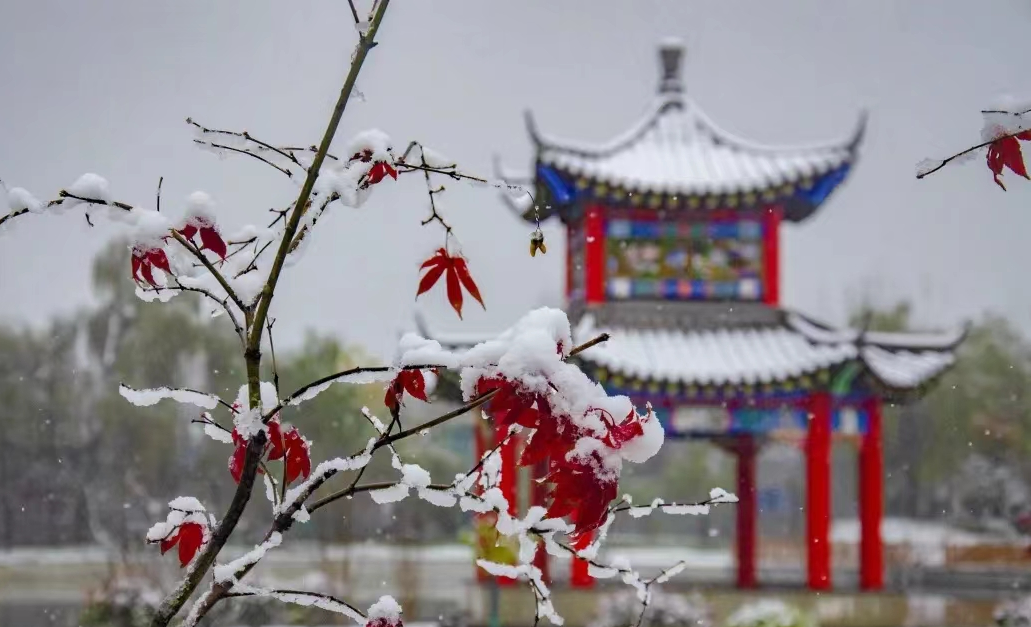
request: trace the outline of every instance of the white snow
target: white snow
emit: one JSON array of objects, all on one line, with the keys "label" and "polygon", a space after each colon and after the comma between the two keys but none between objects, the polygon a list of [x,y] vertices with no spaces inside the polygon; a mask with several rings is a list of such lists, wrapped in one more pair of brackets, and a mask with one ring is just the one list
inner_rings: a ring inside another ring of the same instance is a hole
[{"label": "white snow", "polygon": [[290,400],[288,406],[296,406],[314,398],[326,390],[334,384],[353,384],[357,385],[382,382],[389,382],[396,376],[397,372],[393,370],[388,370],[384,371],[362,371],[339,376],[316,386],[312,386],[296,397]]},{"label": "white snow", "polygon": [[167,504],[170,509],[186,512],[202,512],[206,511],[204,507],[199,500],[191,496],[181,496],[174,499]]},{"label": "white snow", "polygon": [[366,618],[353,608],[339,601],[324,596],[299,592],[281,592],[270,589],[237,583],[231,588],[234,592],[251,595],[272,598],[285,603],[308,607],[315,607],[347,616],[360,625],[366,625]]},{"label": "white snow", "polygon": [[384,595],[375,603],[369,608],[367,614],[369,619],[383,619],[391,623],[397,623],[401,621],[402,608],[392,596]]},{"label": "white snow", "polygon": [[[112,200],[108,181],[99,175],[91,173],[86,173],[79,177],[67,190],[71,194],[83,198],[108,202]],[[82,202],[77,199],[68,198],[64,204],[68,206],[73,206]]]},{"label": "white snow", "polygon": [[216,396],[192,390],[163,387],[144,389],[135,389],[120,383],[119,390],[120,395],[134,405],[144,407],[154,405],[164,399],[171,399],[184,404],[190,404],[207,409],[214,409],[220,401]]},{"label": "white snow", "polygon": [[208,423],[204,425],[204,433],[214,440],[226,444],[232,444],[233,442],[232,436],[230,432],[216,426],[216,425]]},{"label": "white snow", "polygon": [[32,194],[25,189],[20,187],[14,187],[7,191],[7,196],[9,208],[12,212],[25,210],[35,213],[42,212],[45,207],[44,203],[35,198]]},{"label": "white snow", "polygon": [[200,191],[195,191],[188,196],[186,202],[186,208],[184,219],[187,224],[193,224],[197,226],[209,226],[215,224],[214,211],[215,205],[213,200],[206,192]]},{"label": "white snow", "polygon": [[226,564],[216,565],[213,570],[213,577],[216,582],[229,582],[234,580],[237,572],[246,567],[255,564],[262,559],[269,550],[279,546],[282,541],[282,535],[278,532],[272,532],[269,536],[267,540],[256,546],[253,549],[242,556]]}]

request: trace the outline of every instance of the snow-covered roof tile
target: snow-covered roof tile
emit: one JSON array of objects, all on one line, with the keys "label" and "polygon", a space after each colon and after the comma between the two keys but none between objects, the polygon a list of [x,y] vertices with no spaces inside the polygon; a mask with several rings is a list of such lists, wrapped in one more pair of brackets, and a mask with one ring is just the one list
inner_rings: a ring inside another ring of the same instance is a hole
[{"label": "snow-covered roof tile", "polygon": [[582,341],[603,331],[610,333],[610,340],[583,352],[582,359],[635,378],[699,384],[752,384],[773,382],[811,373],[856,357],[856,347],[849,343],[832,345],[812,343],[801,334],[784,327],[734,328],[695,331],[674,329],[597,328],[588,314],[578,327],[576,341]]},{"label": "snow-covered roof tile", "polygon": [[732,136],[718,127],[701,112],[693,101],[679,94],[664,95],[650,113],[629,131],[604,144],[593,145],[537,136],[539,163],[553,166],[571,175],[639,192],[692,195],[756,192],[769,188],[820,176],[852,161],[855,155],[855,136],[841,142],[809,147],[774,147],[758,145]]}]

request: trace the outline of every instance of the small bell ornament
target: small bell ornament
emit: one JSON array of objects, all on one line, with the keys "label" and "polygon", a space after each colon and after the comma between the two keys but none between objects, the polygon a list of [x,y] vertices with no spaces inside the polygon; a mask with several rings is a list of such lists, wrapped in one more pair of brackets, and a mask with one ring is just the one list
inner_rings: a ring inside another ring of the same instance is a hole
[{"label": "small bell ornament", "polygon": [[538,228],[531,234],[530,241],[530,251],[531,257],[535,257],[538,250],[545,255],[547,251],[542,231]]}]

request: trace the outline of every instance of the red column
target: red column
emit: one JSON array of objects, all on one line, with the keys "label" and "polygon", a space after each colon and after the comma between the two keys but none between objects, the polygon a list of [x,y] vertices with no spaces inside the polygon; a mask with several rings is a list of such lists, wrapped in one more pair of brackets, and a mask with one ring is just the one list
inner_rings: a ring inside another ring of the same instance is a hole
[{"label": "red column", "polygon": [[879,590],[883,589],[884,569],[881,524],[883,513],[883,475],[882,420],[881,403],[879,398],[871,398],[865,404],[867,416],[867,430],[862,438],[859,451],[860,533],[860,587],[864,590]]},{"label": "red column", "polygon": [[779,206],[766,208],[763,212],[762,217],[763,271],[763,303],[772,306],[778,306],[780,293],[779,278],[780,271],[779,240],[779,230],[782,217],[782,210]]},{"label": "red column", "polygon": [[756,567],[757,503],[755,479],[756,461],[756,447],[753,435],[740,435],[737,444],[737,493],[738,501],[736,509],[737,523],[737,587],[744,589],[755,588],[757,584]]},{"label": "red column", "polygon": [[585,246],[584,262],[585,266],[585,300],[588,304],[605,302],[605,224],[603,211],[596,204],[587,208],[584,220]]},{"label": "red column", "polygon": [[831,549],[830,538],[831,500],[831,398],[828,392],[817,392],[810,396],[808,433],[806,445],[807,493],[807,544],[808,586],[814,590],[827,590],[831,588]]}]

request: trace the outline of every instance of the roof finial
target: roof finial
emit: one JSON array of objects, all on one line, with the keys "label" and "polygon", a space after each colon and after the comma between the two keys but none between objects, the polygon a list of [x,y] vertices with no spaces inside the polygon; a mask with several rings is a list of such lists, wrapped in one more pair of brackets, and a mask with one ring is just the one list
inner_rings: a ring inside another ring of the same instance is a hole
[{"label": "roof finial", "polygon": [[683,86],[681,78],[681,62],[684,52],[684,44],[678,39],[666,39],[660,45],[660,55],[662,75],[659,90],[659,94],[670,94],[683,92]]}]

